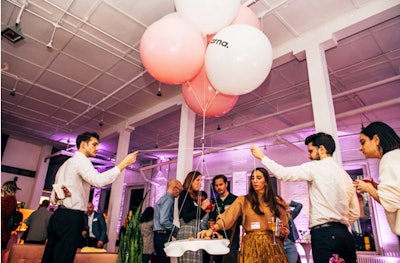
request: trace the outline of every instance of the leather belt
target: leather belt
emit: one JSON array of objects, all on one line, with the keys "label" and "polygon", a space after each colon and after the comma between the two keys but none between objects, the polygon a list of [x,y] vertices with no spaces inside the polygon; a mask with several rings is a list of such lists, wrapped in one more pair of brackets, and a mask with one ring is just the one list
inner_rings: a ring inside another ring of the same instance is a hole
[{"label": "leather belt", "polygon": [[344,227],[348,228],[345,225],[339,222],[328,222],[323,224],[322,224],[312,227],[311,230],[317,230],[321,228],[332,227]]},{"label": "leather belt", "polygon": [[80,213],[84,214],[85,212],[81,210],[77,210],[68,208],[63,205],[58,205],[58,209],[62,209],[67,210],[74,212]]},{"label": "leather belt", "polygon": [[166,234],[170,235],[171,233],[171,231],[167,230],[155,230],[154,233],[161,234]]}]

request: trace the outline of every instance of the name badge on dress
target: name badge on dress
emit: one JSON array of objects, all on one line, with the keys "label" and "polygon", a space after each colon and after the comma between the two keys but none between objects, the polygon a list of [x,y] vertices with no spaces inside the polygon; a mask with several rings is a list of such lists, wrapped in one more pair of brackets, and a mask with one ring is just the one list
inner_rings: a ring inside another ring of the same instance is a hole
[{"label": "name badge on dress", "polygon": [[253,230],[260,229],[260,222],[251,222],[251,229]]},{"label": "name badge on dress", "polygon": [[93,222],[98,221],[98,218],[94,218],[93,221]]}]

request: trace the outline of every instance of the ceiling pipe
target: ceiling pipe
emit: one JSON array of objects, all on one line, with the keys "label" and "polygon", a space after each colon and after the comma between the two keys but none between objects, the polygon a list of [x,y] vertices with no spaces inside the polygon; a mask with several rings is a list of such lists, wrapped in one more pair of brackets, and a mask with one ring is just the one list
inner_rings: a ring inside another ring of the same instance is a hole
[{"label": "ceiling pipe", "polygon": [[292,1],[293,0],[286,0],[272,7],[268,10],[264,12],[257,17],[261,18],[265,17],[264,16],[273,12],[277,9],[288,4],[288,3]]},{"label": "ceiling pipe", "polygon": [[20,19],[21,21],[22,14],[28,4],[25,0],[24,2],[23,0],[22,5],[16,20],[16,25],[19,25],[20,23]]},{"label": "ceiling pipe", "polygon": [[[133,46],[122,41],[116,37],[111,35],[108,33],[98,28],[93,25],[88,23],[87,20],[85,20],[65,10],[51,2],[47,0],[45,0],[46,3],[70,16],[82,23],[90,27],[103,34],[117,42],[139,53],[141,52],[135,48],[133,48]],[[135,19],[134,20],[131,16],[127,16],[135,22],[146,28],[148,27],[143,23]],[[117,9],[117,8],[106,2],[105,3],[107,4],[112,7],[112,8]]]},{"label": "ceiling pipe", "polygon": [[68,125],[72,122],[81,117],[86,113],[95,108],[109,98],[110,98],[115,94],[138,79],[139,78],[143,76],[146,71],[143,71],[129,81],[124,84],[118,88],[96,103],[92,105],[87,109],[68,122],[66,125]]},{"label": "ceiling pipe", "polygon": [[144,169],[140,168],[139,171],[140,176],[147,182],[151,184],[156,186],[160,186],[160,184],[147,178],[144,173]]},{"label": "ceiling pipe", "polygon": [[[302,129],[309,128],[314,125],[314,121],[310,121],[302,124],[297,125],[289,127],[285,129],[282,129],[276,132],[272,132],[262,135],[258,136],[238,142],[226,145],[217,149],[207,150],[203,153],[198,153],[193,155],[193,158],[199,157],[199,156],[218,152],[224,150],[242,145],[248,144],[265,139],[282,135]],[[339,119],[359,114],[366,113],[364,112],[400,104],[400,98],[396,98],[394,99],[359,108],[354,110],[339,114],[336,114],[336,119]],[[152,169],[160,166],[177,162],[177,159],[176,159],[165,162],[162,162],[157,164],[151,165]],[[151,166],[146,166],[140,169],[146,170],[144,169]]]},{"label": "ceiling pipe", "polygon": [[307,153],[305,151],[294,144],[286,139],[281,137],[279,134],[276,134],[275,136],[278,142],[285,145],[289,148],[297,152],[302,156],[306,158],[307,158]]},{"label": "ceiling pipe", "polygon": [[[312,105],[313,103],[310,102],[300,105],[284,110],[272,113],[237,124],[235,124],[226,128],[222,128],[221,130],[208,133],[206,136],[211,136],[215,134],[219,134],[225,130],[229,130],[235,128],[246,126],[255,122],[262,121],[269,118],[277,116],[294,111],[296,111]],[[378,86],[393,82],[399,80],[400,80],[400,75],[399,75],[388,78],[353,89],[332,95],[333,100],[334,99],[338,98],[354,93],[355,91],[358,92],[377,87]],[[173,143],[168,145],[163,146],[163,148],[169,148],[173,146],[177,145],[177,143]],[[203,136],[198,135],[193,139],[199,139]],[[268,100],[266,96],[264,99]]]},{"label": "ceiling pipe", "polygon": [[[74,36],[95,46],[102,50],[111,54],[119,58],[120,59],[125,61],[139,68],[143,68],[142,66],[135,63],[129,60],[128,60],[124,57],[115,53],[108,49],[81,36],[76,33],[71,31],[64,27],[59,24],[58,27],[69,33]],[[66,14],[73,17],[79,21],[79,22],[83,23],[92,28],[120,43],[139,53],[140,52],[136,49],[131,46],[133,45],[129,45],[101,30],[89,24],[83,20],[64,10],[56,6],[53,7],[55,7],[59,10],[63,11],[65,15]],[[35,16],[53,25],[54,25],[54,22],[32,11],[27,9],[26,11]],[[110,48],[118,50],[114,47],[105,42],[102,42]],[[80,30],[84,32],[87,34],[91,35],[93,38],[98,39],[98,38],[85,31],[82,29]],[[126,51],[117,50],[121,53],[125,55]],[[16,4],[10,0],[6,0],[12,4]],[[51,3],[50,3],[48,4],[55,5]]]},{"label": "ceiling pipe", "polygon": [[247,6],[248,7],[259,1],[260,0],[249,0],[242,4],[243,6]]}]

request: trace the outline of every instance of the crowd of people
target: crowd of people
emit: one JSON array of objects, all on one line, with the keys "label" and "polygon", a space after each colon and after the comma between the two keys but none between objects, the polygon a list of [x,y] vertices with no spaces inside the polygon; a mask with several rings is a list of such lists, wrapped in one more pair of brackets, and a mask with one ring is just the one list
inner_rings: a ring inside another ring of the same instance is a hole
[{"label": "crowd of people", "polygon": [[[158,263],[169,263],[171,260],[164,250],[165,243],[175,240],[211,239],[219,237],[229,239],[229,250],[237,255],[239,262],[301,263],[296,247],[296,241],[299,237],[294,220],[303,208],[302,204],[293,200],[287,201],[274,190],[270,174],[283,181],[306,181],[308,185],[310,211],[309,216],[313,262],[318,263],[328,263],[333,254],[337,254],[347,263],[357,263],[355,240],[348,229],[360,216],[360,207],[357,194],[367,193],[383,206],[390,227],[393,233],[400,237],[400,138],[390,126],[381,122],[374,122],[362,129],[360,136],[360,151],[368,158],[380,158],[378,182],[357,179],[353,181],[349,174],[332,158],[336,148],[334,140],[331,135],[321,132],[308,136],[305,140],[310,161],[297,166],[286,167],[269,158],[258,146],[251,146],[250,151],[254,158],[259,159],[264,167],[255,167],[251,172],[247,195],[237,196],[229,192],[228,181],[226,175],[216,175],[212,181],[212,192],[209,199],[206,192],[201,190],[202,174],[195,170],[188,173],[182,183],[176,179],[169,180],[166,193],[156,202],[154,208],[150,206],[145,208],[140,219],[140,229],[143,236],[143,245],[142,263],[152,262],[155,257]],[[56,262],[73,262],[77,249],[84,246],[103,248],[108,242],[106,222],[103,214],[95,211],[93,203],[88,201],[90,185],[100,187],[114,182],[122,170],[136,161],[137,152],[128,154],[124,160],[113,168],[100,174],[93,166],[88,157],[95,157],[99,144],[99,135],[86,132],[77,137],[78,152],[62,165],[56,175],[55,184],[61,185],[61,193],[53,190],[49,200],[44,200],[25,222],[29,230],[25,238],[25,243],[46,244],[41,263]],[[6,247],[11,234],[5,227],[4,223],[17,206],[15,194],[18,188],[15,181],[9,181],[3,184],[1,192],[2,200],[2,252]],[[200,249],[196,251],[187,250],[177,261],[184,263],[217,263],[226,262],[226,255],[212,255]],[[53,214],[47,210],[50,202],[59,207]],[[174,208],[179,211],[179,225],[174,220]]]}]

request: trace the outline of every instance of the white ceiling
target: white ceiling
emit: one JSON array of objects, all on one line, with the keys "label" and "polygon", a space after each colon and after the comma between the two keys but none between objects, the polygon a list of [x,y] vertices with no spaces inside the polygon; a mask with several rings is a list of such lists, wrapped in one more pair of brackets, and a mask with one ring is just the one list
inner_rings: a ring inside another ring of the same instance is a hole
[{"label": "white ceiling", "polygon": [[[20,24],[25,39],[14,44],[2,37],[1,46],[2,73],[1,78],[1,123],[2,133],[17,138],[39,143],[50,143],[64,150],[69,139],[72,145],[77,134],[87,130],[98,132],[104,139],[102,144],[107,147],[101,154],[108,156],[116,152],[117,142],[116,131],[124,127],[133,128],[130,149],[137,149],[148,152],[141,157],[150,157],[164,151],[175,157],[179,139],[180,105],[184,102],[181,95],[181,85],[173,86],[158,82],[147,73],[140,60],[139,46],[141,37],[147,27],[165,15],[174,12],[174,0],[138,0],[134,1],[114,0],[29,0],[22,14]],[[203,141],[208,149],[239,145],[246,142],[257,141],[270,144],[277,139],[277,133],[283,141],[295,142],[304,140],[304,136],[313,131],[313,118],[306,61],[303,50],[314,40],[329,46],[326,55],[339,135],[359,134],[361,119],[365,123],[378,120],[385,121],[400,132],[400,0],[274,0],[240,1],[248,5],[260,19],[263,31],[272,43],[274,54],[273,68],[264,83],[254,91],[240,96],[234,108],[224,116],[216,118],[205,118],[205,131],[203,135],[203,118],[199,116],[196,121],[195,147],[200,147]],[[15,23],[24,1],[1,0],[1,22],[2,30]],[[160,86],[162,97],[156,95]],[[16,96],[9,95],[14,88]],[[99,126],[100,120],[105,125]]]}]

